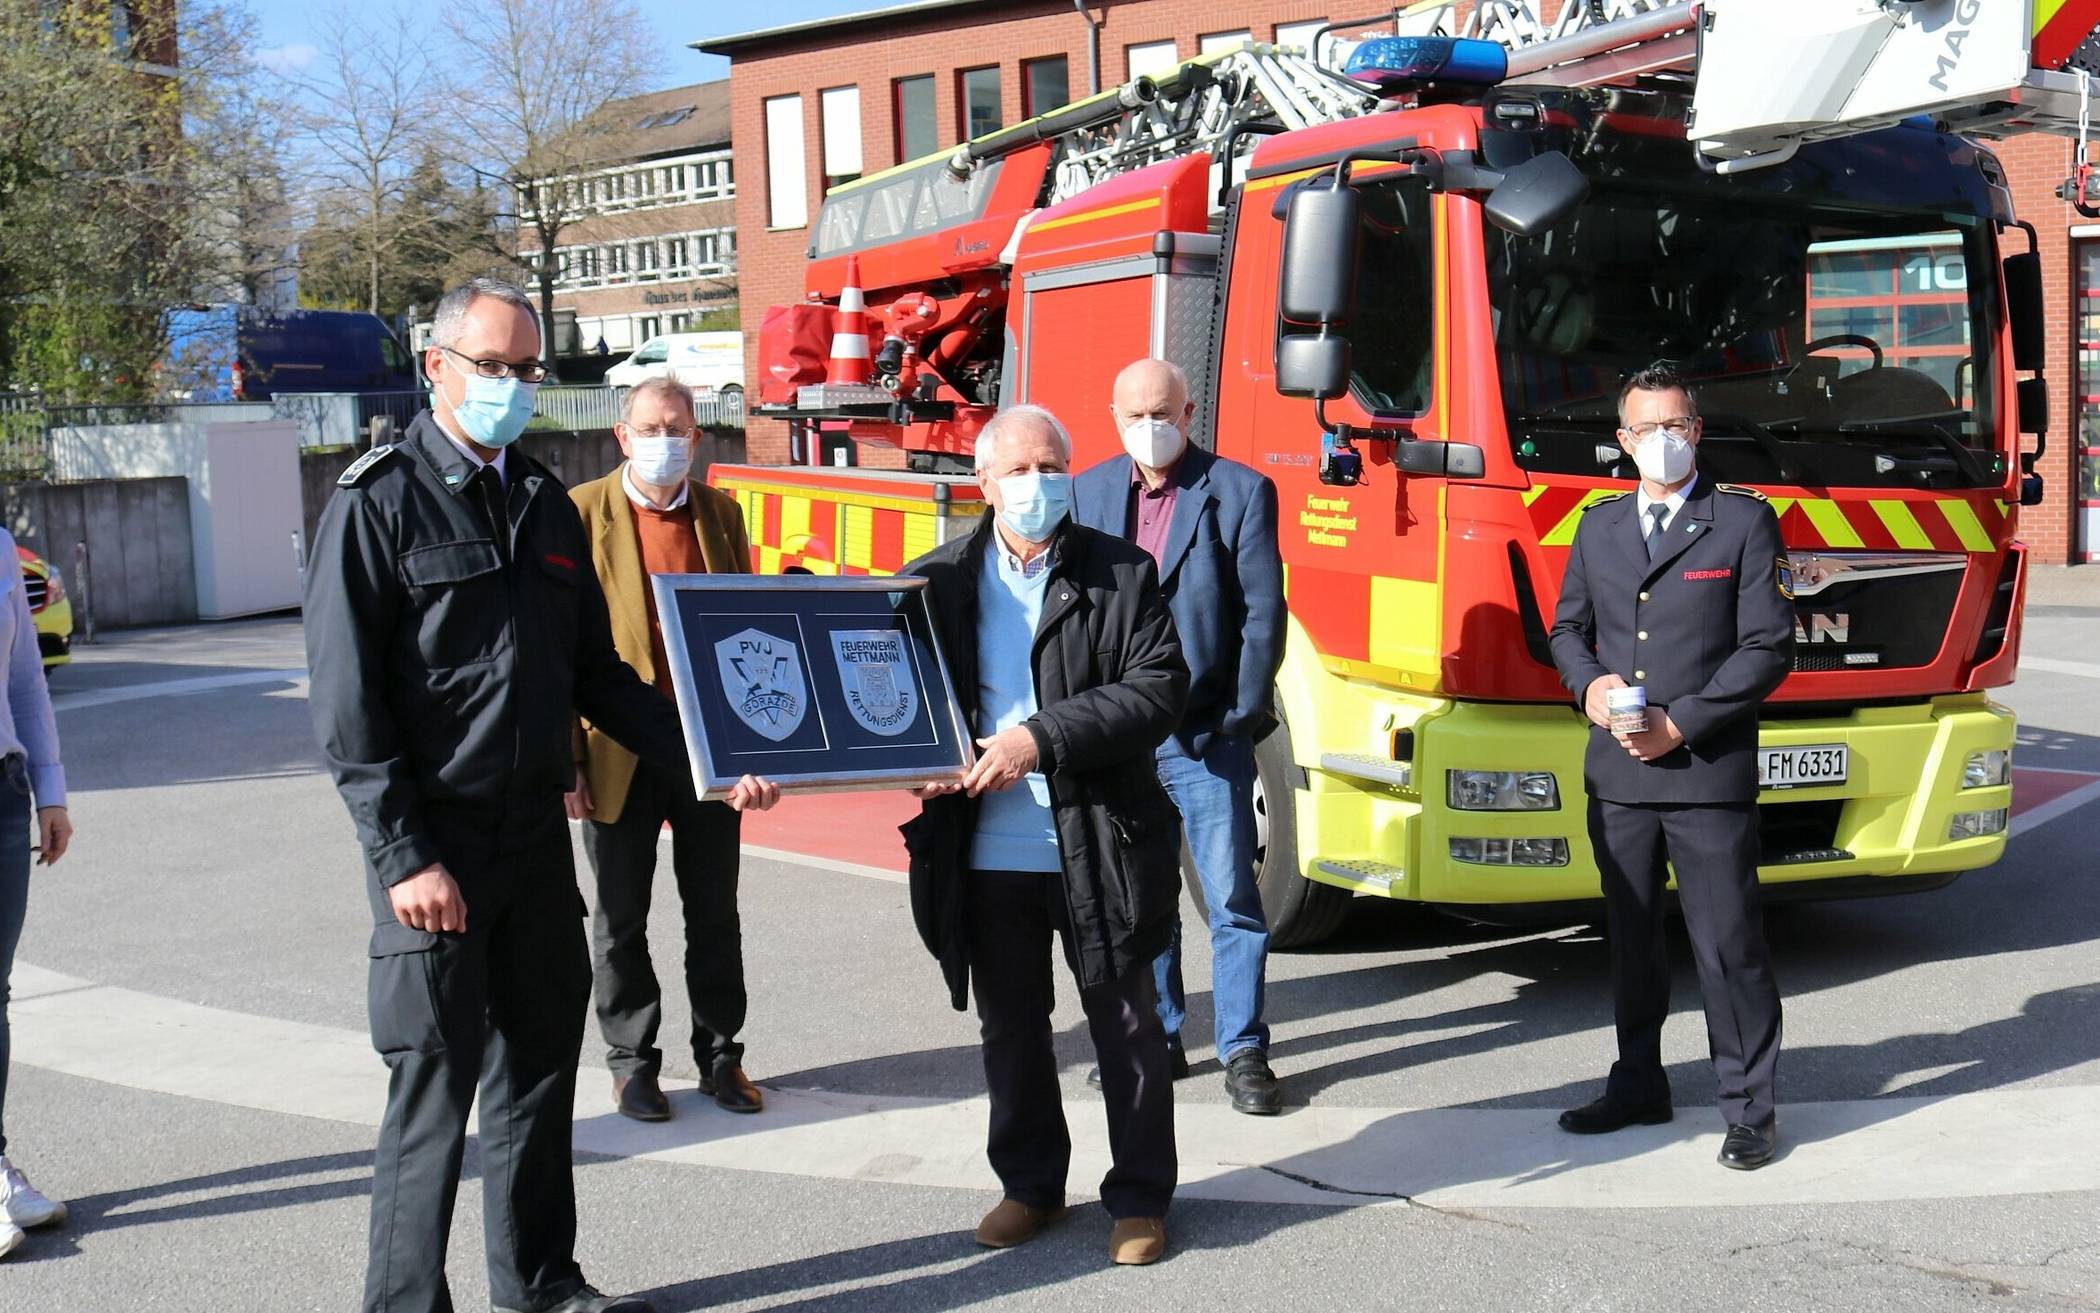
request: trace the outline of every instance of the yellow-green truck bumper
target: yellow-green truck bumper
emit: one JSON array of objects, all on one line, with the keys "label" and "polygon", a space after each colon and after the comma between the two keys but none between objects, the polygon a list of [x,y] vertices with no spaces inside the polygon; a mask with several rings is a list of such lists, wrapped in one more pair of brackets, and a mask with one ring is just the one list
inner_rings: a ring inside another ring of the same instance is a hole
[{"label": "yellow-green truck bumper", "polygon": [[[1582,761],[1588,726],[1568,707],[1416,699],[1403,694],[1379,699],[1378,723],[1405,727],[1390,740],[1412,759],[1383,763],[1364,755],[1321,754],[1294,732],[1306,786],[1296,791],[1297,848],[1306,878],[1364,893],[1438,904],[1523,904],[1599,898],[1599,876],[1588,837]],[[1809,882],[1847,881],[1846,892],[1875,893],[1871,877],[1889,878],[1889,888],[1991,865],[2003,852],[2011,802],[2009,764],[2015,729],[2012,713],[1981,694],[1966,694],[1811,718],[1770,717],[1761,725],[1761,748],[1843,744],[1849,751],[1844,783],[1761,791],[1762,882],[1808,896],[1818,892]],[[1541,773],[1553,777],[1552,807],[1532,810],[1471,810],[1454,806],[1450,772],[1505,772],[1530,779],[1522,792],[1542,796]],[[1973,753],[2003,752],[2007,782],[1963,787]]]}]

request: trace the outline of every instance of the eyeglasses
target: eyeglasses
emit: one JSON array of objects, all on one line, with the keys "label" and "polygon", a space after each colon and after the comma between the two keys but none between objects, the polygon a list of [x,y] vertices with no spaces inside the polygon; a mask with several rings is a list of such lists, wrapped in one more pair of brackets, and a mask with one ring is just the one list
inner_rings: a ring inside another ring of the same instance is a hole
[{"label": "eyeglasses", "polygon": [[683,429],[652,428],[648,429],[629,429],[629,438],[666,439],[691,439],[697,430],[690,428]]},{"label": "eyeglasses", "polygon": [[474,359],[449,347],[439,346],[441,350],[468,364],[477,375],[484,378],[495,379],[511,376],[528,383],[538,383],[544,380],[548,372],[543,364],[537,361],[526,363],[515,363],[497,359]]},{"label": "eyeglasses", "polygon": [[1688,437],[1698,422],[1696,417],[1676,417],[1658,422],[1650,422],[1625,426],[1625,431],[1637,439],[1644,441],[1663,432],[1675,437]]}]

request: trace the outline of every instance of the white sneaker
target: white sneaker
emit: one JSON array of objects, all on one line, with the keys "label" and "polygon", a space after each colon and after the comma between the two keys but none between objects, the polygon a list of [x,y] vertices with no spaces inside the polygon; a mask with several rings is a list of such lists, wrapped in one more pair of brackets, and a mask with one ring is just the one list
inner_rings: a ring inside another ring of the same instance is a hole
[{"label": "white sneaker", "polygon": [[3,1257],[20,1245],[26,1238],[24,1231],[10,1221],[0,1220],[0,1257]]},{"label": "white sneaker", "polygon": [[[30,1185],[23,1173],[4,1156],[0,1154],[0,1212],[15,1228],[30,1229],[64,1221],[68,1210],[63,1203],[49,1199]],[[0,1254],[7,1248],[4,1236],[0,1236]]]}]

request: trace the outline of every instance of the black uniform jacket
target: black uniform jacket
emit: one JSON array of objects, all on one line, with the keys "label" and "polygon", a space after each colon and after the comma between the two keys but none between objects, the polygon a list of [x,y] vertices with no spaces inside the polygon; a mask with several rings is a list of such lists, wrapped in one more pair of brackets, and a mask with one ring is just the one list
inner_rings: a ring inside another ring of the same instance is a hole
[{"label": "black uniform jacket", "polygon": [[439,860],[465,879],[498,855],[552,843],[568,853],[561,794],[573,784],[571,731],[577,711],[644,756],[681,772],[689,769],[675,708],[618,658],[578,512],[558,480],[515,448],[507,452],[507,533],[499,540],[473,464],[425,411],[413,420],[402,442],[346,470],[320,521],[305,581],[305,630],[316,733],[377,883],[388,886]]},{"label": "black uniform jacket", "polygon": [[[1034,737],[1050,792],[1079,983],[1088,988],[1148,965],[1167,945],[1180,891],[1180,818],[1157,779],[1153,752],[1182,719],[1190,679],[1150,556],[1135,544],[1067,522],[1053,541],[1051,573],[1033,647],[1034,678],[1040,711],[1024,723]],[[941,965],[957,1010],[967,1006],[968,976],[964,915],[977,801],[959,793],[927,800],[920,816],[901,826],[909,855],[912,908],[922,939]],[[977,589],[995,527],[988,510],[973,534],[943,545],[905,568],[927,579],[938,633],[968,725],[977,724]]]},{"label": "black uniform jacket", "polygon": [[1611,672],[1646,689],[1649,706],[1665,709],[1686,740],[1683,746],[1649,763],[1635,759],[1604,729],[1592,726],[1585,762],[1585,784],[1593,796],[1617,802],[1701,804],[1755,801],[1756,708],[1783,680],[1792,662],[1794,611],[1780,573],[1786,562],[1776,517],[1760,493],[1712,483],[1701,475],[1666,531],[1667,542],[1651,564],[1642,535],[1636,495],[1630,492],[1594,504],[1580,521],[1564,576],[1550,645],[1563,683],[1580,704],[1590,682]]}]

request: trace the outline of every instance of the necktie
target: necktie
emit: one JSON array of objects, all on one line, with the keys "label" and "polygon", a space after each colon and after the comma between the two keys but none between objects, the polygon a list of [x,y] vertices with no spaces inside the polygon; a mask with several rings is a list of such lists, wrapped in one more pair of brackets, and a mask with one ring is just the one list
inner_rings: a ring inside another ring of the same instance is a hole
[{"label": "necktie", "polygon": [[509,556],[507,516],[504,505],[504,494],[501,476],[493,466],[484,466],[474,477],[473,481],[488,519],[499,556],[507,563]]},{"label": "necktie", "polygon": [[1652,527],[1646,539],[1646,547],[1648,558],[1652,562],[1661,550],[1664,532],[1664,523],[1670,513],[1669,507],[1664,503],[1657,502],[1648,507],[1648,514],[1652,522]]}]

